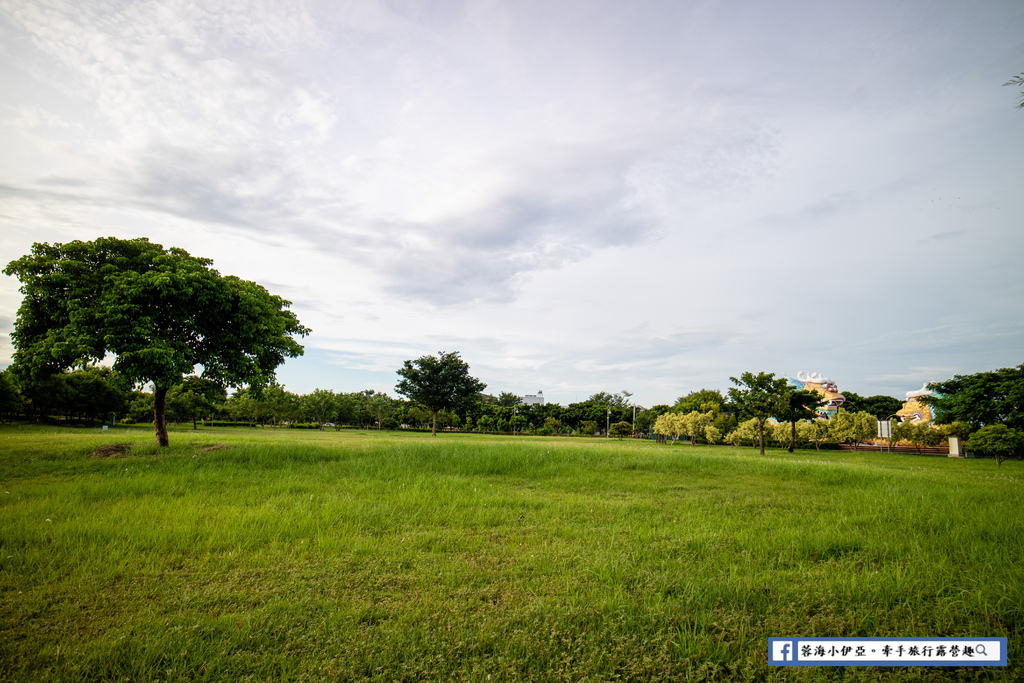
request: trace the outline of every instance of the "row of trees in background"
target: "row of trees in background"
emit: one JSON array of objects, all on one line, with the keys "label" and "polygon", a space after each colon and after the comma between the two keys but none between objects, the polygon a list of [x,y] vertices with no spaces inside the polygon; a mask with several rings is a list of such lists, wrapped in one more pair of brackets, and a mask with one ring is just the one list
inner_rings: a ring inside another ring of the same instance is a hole
[{"label": "row of trees in background", "polygon": [[[795,389],[784,377],[775,377],[774,373],[748,373],[730,379],[736,386],[729,390],[730,401],[726,404],[719,393],[702,390],[699,400],[693,395],[679,401],[674,409],[660,416],[655,423],[654,430],[658,435],[676,441],[685,435],[691,443],[704,442],[711,444],[724,442],[733,445],[750,444],[758,446],[763,455],[766,443],[774,441],[791,453],[797,445],[814,445],[817,449],[824,443],[858,442],[872,439],[876,436],[878,419],[884,419],[902,405],[898,400],[882,396],[855,399],[860,405],[874,408],[880,415],[864,410],[854,412],[842,410],[828,420],[819,418],[816,411],[822,399],[816,392]],[[722,420],[719,413],[725,405],[731,413],[748,419],[742,422]],[[903,437],[913,441],[919,436],[909,423],[902,432]]]},{"label": "row of trees in background", "polygon": [[[844,392],[845,406],[827,420],[815,416],[821,399],[816,393],[797,390],[784,377],[776,378],[773,373],[748,373],[730,379],[736,385],[729,390],[729,403],[717,403],[744,420],[729,431],[721,429],[714,393],[703,390],[699,399],[696,392],[656,419],[654,430],[658,435],[676,440],[685,435],[692,442],[743,444],[758,445],[763,455],[766,441],[774,441],[791,452],[796,444],[820,446],[825,443],[861,443],[877,440],[879,421],[892,419],[903,404],[897,399],[885,396],[862,397],[852,392]],[[954,435],[978,453],[994,456],[1000,464],[1003,458],[1024,455],[1024,365],[963,376],[928,385],[933,393],[923,399],[932,407],[933,424],[892,420],[890,443],[911,443],[920,449],[938,446]]]},{"label": "row of trees in background", "polygon": [[[659,414],[671,410],[670,405],[647,409],[634,406],[622,394],[597,393],[586,400],[566,406],[556,404],[524,405],[520,397],[508,393],[492,396],[476,392],[453,409],[428,405],[370,390],[348,393],[319,389],[304,395],[294,393],[275,383],[261,390],[242,388],[228,396],[222,385],[191,375],[167,390],[165,413],[169,422],[183,423],[209,420],[269,427],[298,426],[326,429],[344,426],[383,429],[412,428],[549,435],[558,434],[598,434],[617,423],[625,422],[632,429],[635,414],[637,431],[648,431]],[[128,381],[107,367],[61,372],[38,382],[6,370],[0,374],[0,417],[95,422],[113,420],[147,424],[154,421],[154,393],[132,390]],[[722,406],[720,394],[716,406]]]},{"label": "row of trees in background", "polygon": [[[817,394],[796,389],[771,373],[743,373],[725,396],[717,390],[701,389],[679,398],[674,404],[644,408],[631,403],[628,392],[594,394],[584,401],[568,404],[524,405],[520,397],[506,392],[494,397],[478,392],[484,385],[468,376],[468,366],[454,352],[437,358],[453,364],[464,379],[459,392],[437,401],[416,393],[409,383],[423,380],[424,375],[399,373],[410,398],[396,398],[371,390],[341,394],[321,388],[302,396],[275,384],[260,390],[245,387],[228,396],[223,385],[193,375],[170,387],[166,395],[166,416],[172,422],[220,421],[271,427],[296,426],[325,429],[345,426],[372,429],[413,428],[546,435],[561,434],[625,436],[652,432],[667,440],[700,443],[750,444],[763,449],[768,442],[789,449],[836,443],[859,443],[875,440],[878,420],[890,419],[903,402],[884,396],[861,397],[848,391],[846,406],[828,420],[816,419]],[[940,445],[953,434],[966,441],[968,448],[1003,459],[1024,452],[1024,366],[934,382],[935,393],[925,399],[931,404],[936,425],[893,421],[892,443],[908,442],[921,448]],[[91,421],[118,419],[145,424],[153,422],[155,394],[127,389],[124,379],[110,368],[92,367],[55,374],[38,381],[16,375],[9,370],[0,373],[0,419],[20,417]],[[403,369],[425,369],[411,361]]]},{"label": "row of trees in background", "polygon": [[[228,396],[224,388],[213,381],[191,376],[170,388],[165,399],[167,420],[180,423],[207,420],[265,426],[300,426],[324,429],[345,426],[382,429],[423,428],[548,435],[557,434],[598,434],[610,430],[614,437],[652,431],[675,441],[684,436],[693,442],[759,443],[768,417],[782,416],[783,404],[774,405],[765,396],[736,394],[740,402],[728,401],[718,390],[702,389],[679,398],[675,404],[643,408],[632,404],[627,392],[594,394],[586,400],[565,406],[556,404],[524,405],[520,397],[505,392],[496,397],[475,392],[459,402],[459,412],[438,406],[436,411],[418,401],[398,399],[372,390],[348,393],[319,389],[302,396],[275,384],[261,391],[241,389]],[[18,384],[9,372],[0,373],[0,408],[7,417],[19,414],[29,418],[52,417],[64,420],[118,420],[145,424],[153,421],[154,399],[153,393],[126,390],[117,373],[105,367],[64,372],[37,383]],[[784,445],[849,441],[846,412],[824,434],[809,435],[808,430],[821,429],[818,421],[800,420],[811,414],[817,398],[804,392],[785,391],[784,381],[770,376],[744,375],[746,389],[776,387],[786,397],[786,409],[795,410],[793,423],[785,423],[790,431]],[[765,439],[780,441],[780,426],[769,426]],[[858,440],[873,437],[873,417],[871,434],[856,432]],[[738,416],[751,416],[752,422],[740,423]],[[449,360],[465,364],[455,353]],[[755,409],[762,411],[764,419],[752,415]]]},{"label": "row of trees in background", "polygon": [[[836,414],[826,419],[804,419],[793,422],[773,422],[767,425],[764,432],[766,441],[775,443],[781,448],[793,448],[794,444],[803,447],[813,446],[819,450],[823,444],[853,444],[856,451],[857,445],[877,440],[877,419],[867,412],[851,412],[841,408]],[[904,442],[912,444],[922,453],[924,448],[940,446],[950,435],[964,436],[964,431],[960,423],[935,427],[926,424],[907,421],[895,424],[889,442],[893,444]],[[724,437],[724,442],[732,445],[759,444],[760,432],[756,418],[739,423],[737,429]]]}]

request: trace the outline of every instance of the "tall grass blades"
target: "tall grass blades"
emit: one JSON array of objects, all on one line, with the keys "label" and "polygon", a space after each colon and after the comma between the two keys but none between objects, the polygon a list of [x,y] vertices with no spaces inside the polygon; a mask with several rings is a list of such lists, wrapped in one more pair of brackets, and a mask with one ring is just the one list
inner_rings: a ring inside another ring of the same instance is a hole
[{"label": "tall grass blades", "polygon": [[[174,433],[170,449],[154,449],[147,429],[95,430],[0,426],[0,680],[480,680],[1012,680],[1022,675],[1024,516],[1019,503],[1024,470],[1019,464],[872,453],[788,453],[724,447],[684,447],[632,441],[274,430],[210,429]],[[783,635],[854,636],[1007,636],[1010,666],[1005,669],[772,669],[767,666],[767,637]],[[95,457],[98,448],[114,443],[135,445],[116,457]]]}]

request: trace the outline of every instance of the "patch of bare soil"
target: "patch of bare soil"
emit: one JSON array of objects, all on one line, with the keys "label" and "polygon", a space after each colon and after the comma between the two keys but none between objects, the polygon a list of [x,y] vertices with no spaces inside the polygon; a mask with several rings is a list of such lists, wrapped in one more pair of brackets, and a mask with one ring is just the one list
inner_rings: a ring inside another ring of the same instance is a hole
[{"label": "patch of bare soil", "polygon": [[99,448],[89,454],[89,458],[103,458],[124,457],[129,450],[134,447],[134,444],[110,444]]}]

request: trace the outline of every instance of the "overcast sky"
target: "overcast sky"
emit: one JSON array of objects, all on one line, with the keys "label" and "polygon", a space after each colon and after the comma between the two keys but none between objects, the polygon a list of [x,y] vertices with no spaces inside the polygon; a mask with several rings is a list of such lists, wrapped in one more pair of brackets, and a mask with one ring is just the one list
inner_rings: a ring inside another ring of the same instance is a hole
[{"label": "overcast sky", "polygon": [[[490,392],[536,393],[566,405],[598,391],[631,391],[640,405],[664,404],[701,387],[725,389],[743,371],[820,372],[849,392],[902,396],[927,381],[1024,363],[1024,110],[1016,109],[1021,89],[1001,85],[1024,70],[1024,4],[1019,0],[695,1],[551,0],[459,1],[140,0],[0,0],[0,260],[5,264],[40,242],[142,237],[213,259],[218,271],[255,281],[287,299],[310,334],[305,356],[282,365],[277,377],[290,391],[378,389],[393,394],[401,361],[440,351],[459,351]],[[0,368],[11,362],[10,332],[21,300],[16,279],[0,275]]]}]

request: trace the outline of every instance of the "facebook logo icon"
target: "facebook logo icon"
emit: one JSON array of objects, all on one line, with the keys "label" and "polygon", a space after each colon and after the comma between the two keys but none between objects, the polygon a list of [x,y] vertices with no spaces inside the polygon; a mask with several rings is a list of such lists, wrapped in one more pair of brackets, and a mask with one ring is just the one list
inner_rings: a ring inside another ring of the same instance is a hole
[{"label": "facebook logo icon", "polygon": [[784,663],[793,663],[795,660],[796,644],[794,640],[790,639],[776,638],[770,638],[770,654],[769,665],[781,665]]}]

